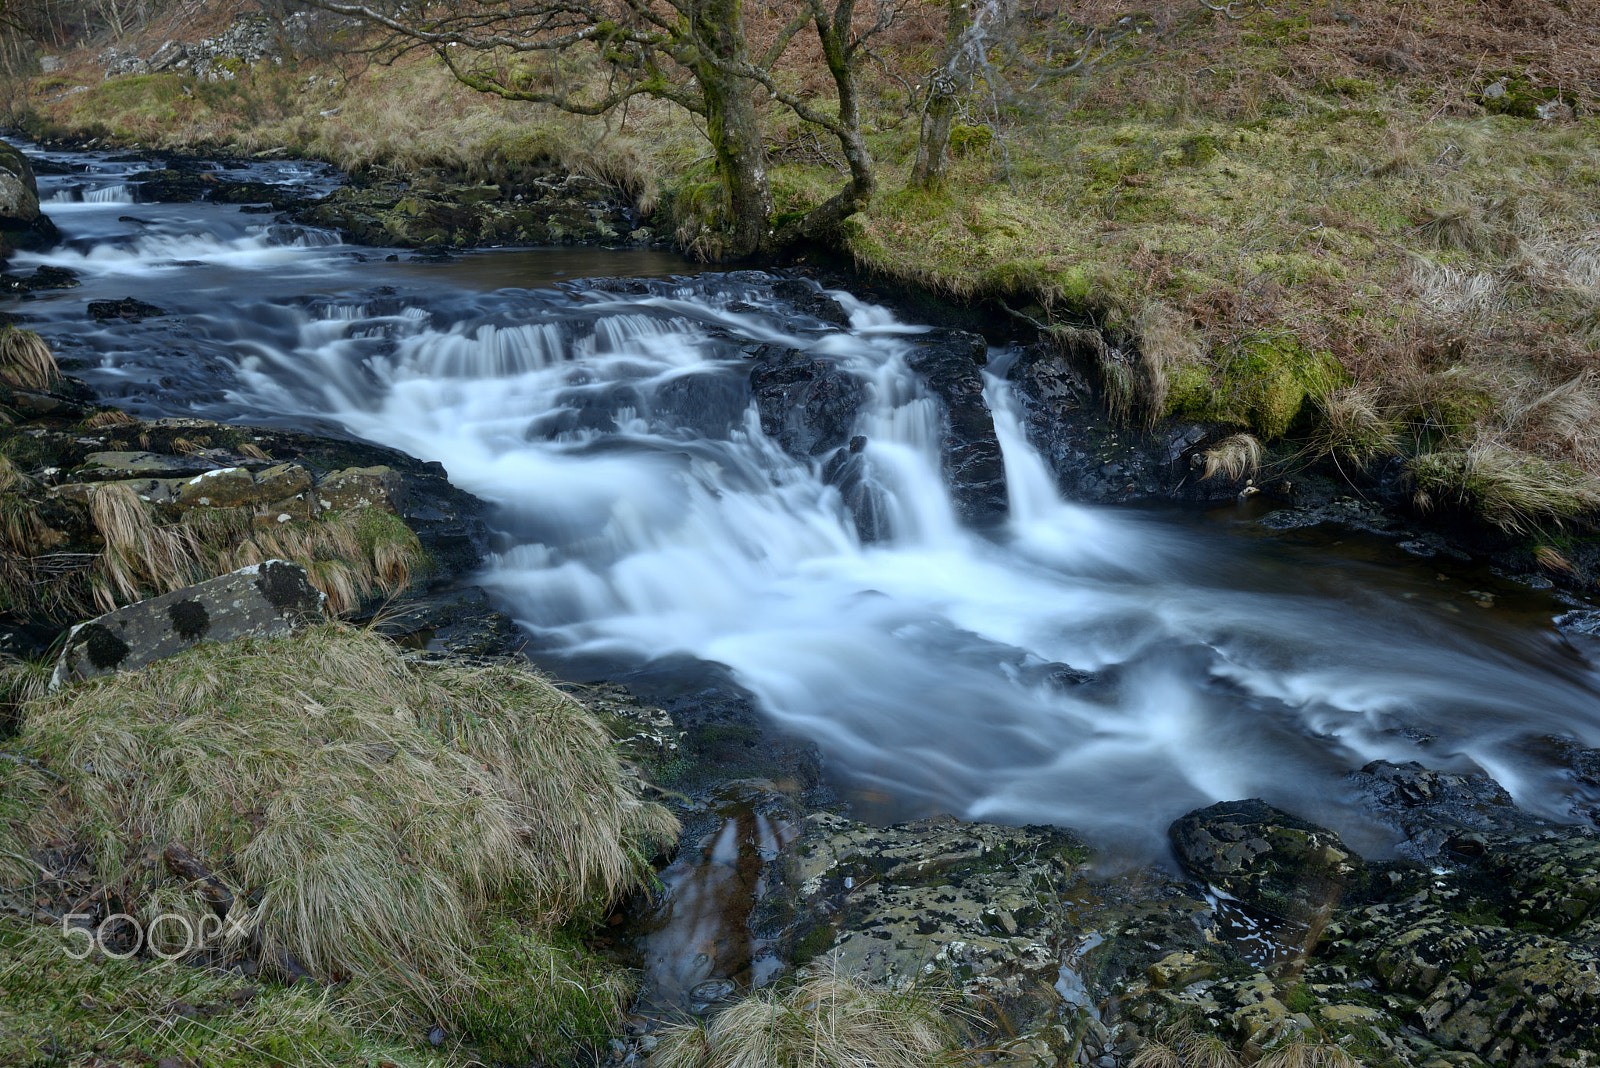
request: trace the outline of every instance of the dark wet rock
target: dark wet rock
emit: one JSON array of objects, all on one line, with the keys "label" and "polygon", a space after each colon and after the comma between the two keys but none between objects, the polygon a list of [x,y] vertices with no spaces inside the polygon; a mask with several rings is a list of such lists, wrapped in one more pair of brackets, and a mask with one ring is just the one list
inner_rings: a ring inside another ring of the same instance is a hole
[{"label": "dark wet rock", "polygon": [[835,299],[820,292],[807,282],[799,279],[782,279],[773,284],[772,291],[774,296],[791,304],[796,310],[830,324],[846,328],[850,325],[849,315]]},{"label": "dark wet rock", "polygon": [[964,331],[940,330],[919,337],[917,347],[907,359],[908,366],[922,377],[945,405],[947,415],[944,444],[944,464],[957,514],[968,523],[987,524],[1003,521],[1008,509],[1003,458],[991,415],[983,396],[982,370],[987,356],[987,343],[982,336]]},{"label": "dark wet rock", "polygon": [[56,424],[77,421],[89,415],[91,410],[79,394],[68,392],[70,385],[67,379],[57,380],[57,390],[44,391],[17,389],[0,383],[0,406],[10,410],[26,419],[47,421]]},{"label": "dark wet rock", "polygon": [[819,455],[846,444],[865,392],[865,383],[830,360],[791,349],[763,346],[749,375],[750,388],[758,407],[763,432],[778,442],[785,451],[799,458]]},{"label": "dark wet rock", "polygon": [[1257,799],[1220,803],[1183,816],[1168,829],[1177,857],[1196,878],[1244,902],[1280,916],[1307,923],[1325,918],[1353,890],[1358,889],[1366,876],[1363,859],[1341,841],[1337,834],[1277,809]]},{"label": "dark wet rock", "polygon": [[741,422],[749,403],[749,390],[741,377],[732,373],[680,375],[660,385],[649,395],[649,411],[654,418],[673,428],[690,428],[708,437],[721,438]]},{"label": "dark wet rock", "polygon": [[489,658],[508,655],[522,644],[523,637],[514,620],[493,608],[485,592],[478,586],[404,598],[385,607],[383,614],[372,622],[372,627],[403,645],[453,657]]},{"label": "dark wet rock", "polygon": [[323,595],[310,585],[303,567],[273,559],[188,588],[133,604],[74,627],[58,660],[52,679],[52,687],[109,673],[137,669],[159,659],[185,651],[201,641],[223,642],[240,638],[268,638],[284,636],[321,617]]},{"label": "dark wet rock", "polygon": [[136,199],[144,203],[186,203],[206,199],[217,187],[219,179],[210,171],[199,172],[167,168],[137,172],[127,176],[126,182],[133,186]]},{"label": "dark wet rock", "polygon": [[505,196],[500,187],[491,185],[449,185],[431,189],[416,188],[397,183],[344,187],[292,216],[296,222],[338,230],[359,244],[404,248],[566,245],[571,244],[627,245],[654,235],[640,233],[633,209],[602,184],[579,176],[539,180],[526,192]]},{"label": "dark wet rock", "polygon": [[1589,637],[1600,637],[1600,611],[1588,610],[1576,610],[1559,615],[1553,622],[1557,629],[1565,634]]},{"label": "dark wet rock", "polygon": [[0,263],[13,251],[23,249],[40,249],[53,244],[59,236],[53,224],[40,210],[37,185],[32,166],[24,154],[8,144],[0,141]]},{"label": "dark wet rock", "polygon": [[[1233,500],[1246,488],[1242,482],[1200,478],[1201,453],[1233,431],[1220,425],[1169,422],[1147,432],[1119,426],[1106,416],[1104,405],[1081,367],[1095,357],[1094,353],[1075,353],[1074,345],[1037,343],[1020,349],[1007,372],[1021,403],[1024,429],[1055,472],[1060,490],[1070,500],[1098,503],[1124,503],[1155,498],[1176,499],[1198,503]],[[1096,330],[1076,331],[1078,348],[1104,349],[1106,342]]]},{"label": "dark wet rock", "polygon": [[159,317],[167,314],[163,309],[132,297],[127,297],[120,300],[91,301],[87,306],[87,311],[92,318],[102,321],[120,319],[130,322],[138,322],[145,318]]},{"label": "dark wet rock", "polygon": [[0,277],[0,292],[8,292],[18,296],[34,292],[75,288],[80,285],[76,273],[69,269],[47,266],[39,266],[28,276],[5,275]]},{"label": "dark wet rock", "polygon": [[890,537],[888,502],[886,491],[872,476],[871,464],[866,455],[867,438],[859,435],[850,439],[848,445],[835,451],[825,464],[822,472],[824,483],[837,487],[863,544]]},{"label": "dark wet rock", "polygon": [[1447,855],[1459,856],[1480,853],[1485,834],[1519,833],[1553,826],[1544,820],[1516,808],[1510,794],[1487,775],[1437,771],[1413,761],[1401,764],[1375,760],[1347,777],[1374,815],[1406,836],[1400,851],[1421,862]]}]

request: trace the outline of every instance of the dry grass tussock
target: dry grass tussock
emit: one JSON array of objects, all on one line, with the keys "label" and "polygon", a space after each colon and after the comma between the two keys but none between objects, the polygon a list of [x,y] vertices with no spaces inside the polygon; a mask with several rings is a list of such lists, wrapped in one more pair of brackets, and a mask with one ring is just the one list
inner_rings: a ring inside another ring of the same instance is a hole
[{"label": "dry grass tussock", "polygon": [[[1165,1028],[1140,1048],[1130,1063],[1130,1068],[1243,1068],[1249,1061],[1216,1034],[1206,1033],[1187,1023],[1179,1023]],[[1253,1061],[1254,1068],[1363,1068],[1362,1061],[1321,1034],[1301,1032],[1273,1047]]]},{"label": "dry grass tussock", "polygon": [[1257,438],[1247,433],[1238,433],[1223,439],[1200,454],[1203,461],[1202,481],[1220,474],[1227,481],[1234,482],[1254,476],[1259,470],[1265,455],[1265,448]]},{"label": "dry grass tussock", "polygon": [[1444,449],[1420,455],[1411,462],[1415,503],[1425,510],[1441,505],[1472,510],[1509,533],[1529,534],[1543,525],[1600,508],[1600,480],[1570,465],[1545,459],[1482,436],[1462,448]]},{"label": "dry grass tussock", "polygon": [[1398,422],[1385,411],[1376,389],[1369,386],[1351,386],[1332,391],[1317,401],[1321,417],[1310,439],[1310,446],[1316,458],[1330,457],[1340,463],[1350,463],[1360,470],[1382,458],[1400,454],[1401,444]]},{"label": "dry grass tussock", "polygon": [[[374,595],[390,596],[403,590],[428,567],[427,556],[413,532],[399,518],[373,509],[354,514],[339,513],[271,528],[257,527],[249,510],[194,510],[175,523],[159,523],[152,508],[125,484],[105,482],[88,495],[89,518],[104,542],[98,555],[66,558],[39,550],[47,536],[28,500],[9,497],[0,502],[0,593],[21,610],[73,617],[91,609],[108,612],[120,604],[171,591],[268,559],[286,559],[305,567],[313,584],[328,596],[328,610],[335,615],[352,614]],[[0,490],[15,488],[22,477],[8,462],[0,462]]]},{"label": "dry grass tussock", "polygon": [[792,986],[759,990],[706,1023],[690,1023],[665,1029],[651,1061],[653,1068],[921,1068],[972,1063],[955,1049],[956,1033],[936,998],[916,990],[889,990],[825,966],[807,972]]},{"label": "dry grass tussock", "polygon": [[347,996],[370,1016],[382,1016],[401,998],[416,1010],[441,1012],[473,991],[472,957],[486,908],[511,908],[521,927],[545,931],[590,903],[607,901],[637,885],[655,846],[673,839],[677,823],[665,810],[643,801],[596,719],[532,672],[509,667],[475,670],[412,667],[379,635],[331,625],[278,641],[216,644],[34,701],[11,748],[62,780],[50,790],[22,781],[6,797],[31,796],[32,814],[8,824],[14,847],[54,840],[84,843],[91,851],[95,877],[146,921],[164,911],[190,915],[198,925],[208,906],[197,892],[140,861],[149,846],[179,841],[207,859],[236,896],[232,918],[268,959],[285,952],[320,979],[348,978]]},{"label": "dry grass tussock", "polygon": [[33,390],[47,390],[60,376],[54,357],[47,344],[35,333],[6,325],[0,327],[0,381],[14,388]]}]

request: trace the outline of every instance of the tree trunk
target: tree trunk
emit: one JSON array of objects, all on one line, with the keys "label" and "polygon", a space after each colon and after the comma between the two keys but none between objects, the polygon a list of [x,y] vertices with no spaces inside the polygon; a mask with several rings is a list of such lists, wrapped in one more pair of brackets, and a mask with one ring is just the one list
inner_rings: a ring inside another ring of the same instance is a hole
[{"label": "tree trunk", "polygon": [[[727,239],[723,258],[742,259],[762,251],[768,237],[773,206],[762,130],[754,100],[754,83],[725,72],[708,59],[693,65],[706,107],[707,134],[713,146],[719,174],[728,200]],[[750,62],[744,31],[742,0],[705,0],[692,27],[699,46],[736,65]]]},{"label": "tree trunk", "polygon": [[707,110],[707,133],[713,145],[719,176],[727,197],[729,213],[726,258],[746,258],[760,251],[768,235],[769,221],[773,207],[761,128],[754,106],[750,84],[710,69],[699,75]]},{"label": "tree trunk", "polygon": [[912,185],[927,187],[936,183],[944,173],[950,134],[955,108],[955,98],[966,79],[961,66],[964,37],[972,21],[969,0],[949,0],[947,9],[946,40],[943,64],[931,75],[927,99],[923,109],[917,154],[910,181]]},{"label": "tree trunk", "polygon": [[807,213],[799,228],[802,236],[812,239],[832,237],[849,217],[867,208],[876,190],[877,182],[871,154],[861,134],[859,95],[854,79],[854,66],[849,37],[852,26],[855,0],[839,0],[831,20],[819,11],[815,21],[824,56],[836,85],[839,108],[839,126],[836,133],[851,174],[849,181],[839,193]]}]

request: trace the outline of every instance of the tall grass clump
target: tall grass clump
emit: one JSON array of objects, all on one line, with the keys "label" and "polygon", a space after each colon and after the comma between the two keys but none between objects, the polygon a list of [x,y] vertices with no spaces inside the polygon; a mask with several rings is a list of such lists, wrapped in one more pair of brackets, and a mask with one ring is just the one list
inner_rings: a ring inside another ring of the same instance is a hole
[{"label": "tall grass clump", "polygon": [[48,346],[38,334],[6,325],[0,327],[0,381],[14,388],[33,390],[48,389],[60,375],[54,356]]},{"label": "tall grass clump", "polygon": [[956,1032],[935,998],[915,989],[888,990],[829,967],[807,973],[799,983],[785,989],[769,988],[755,992],[705,1024],[684,1024],[665,1029],[651,1061],[653,1068],[914,1068],[971,1063],[956,1051]]},{"label": "tall grass clump", "polygon": [[[1186,1021],[1179,1021],[1160,1030],[1137,1051],[1130,1063],[1130,1068],[1244,1068],[1252,1059],[1243,1056],[1218,1035],[1203,1031]],[[1269,1049],[1253,1060],[1253,1068],[1364,1068],[1359,1059],[1319,1032],[1298,1032]]]},{"label": "tall grass clump", "polygon": [[[289,639],[216,644],[33,701],[11,749],[61,780],[13,833],[33,844],[71,841],[85,847],[95,878],[144,923],[165,911],[191,916],[198,930],[211,904],[194,889],[142,858],[178,842],[205,861],[233,895],[229,927],[210,950],[256,953],[264,964],[340,982],[340,1002],[368,1024],[402,1030],[419,1019],[454,1021],[481,1011],[484,997],[509,996],[488,987],[538,980],[528,969],[506,969],[489,985],[476,958],[507,924],[543,945],[557,926],[640,885],[655,849],[677,833],[669,813],[643,800],[600,724],[582,707],[533,673],[509,667],[474,670],[412,667],[379,635],[329,624]],[[552,997],[571,979],[568,953],[543,956]]]},{"label": "tall grass clump", "polygon": [[1258,439],[1247,433],[1237,433],[1223,439],[1200,454],[1203,464],[1202,480],[1208,480],[1220,474],[1226,481],[1235,482],[1248,477],[1253,477],[1258,471],[1265,457],[1265,449]]},{"label": "tall grass clump", "polygon": [[1331,457],[1337,461],[1350,463],[1362,470],[1381,458],[1397,455],[1400,450],[1400,438],[1396,422],[1386,415],[1376,390],[1370,387],[1352,386],[1333,391],[1315,400],[1321,416],[1308,442],[1316,458]]},{"label": "tall grass clump", "polygon": [[1465,447],[1431,452],[1416,457],[1411,463],[1415,503],[1424,510],[1440,505],[1469,509],[1509,533],[1524,534],[1600,508],[1600,481],[1576,468],[1517,450],[1487,438],[1479,438]]}]

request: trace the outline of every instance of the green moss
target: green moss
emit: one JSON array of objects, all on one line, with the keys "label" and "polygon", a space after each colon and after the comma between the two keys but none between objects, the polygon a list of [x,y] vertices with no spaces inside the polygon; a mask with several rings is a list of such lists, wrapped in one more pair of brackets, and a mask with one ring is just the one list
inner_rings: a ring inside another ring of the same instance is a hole
[{"label": "green moss", "polygon": [[461,1040],[499,1062],[520,1064],[532,1061],[552,1065],[593,1064],[593,1053],[616,1033],[618,1019],[634,989],[627,973],[605,963],[583,948],[574,931],[557,932],[554,938],[539,938],[511,917],[494,920],[483,944],[474,952],[475,988],[454,1014]]},{"label": "green moss", "polygon": [[1328,88],[1333,92],[1355,100],[1365,100],[1374,96],[1383,89],[1379,83],[1359,78],[1351,77],[1335,77],[1329,81]]},{"label": "green moss", "polygon": [[1202,166],[1217,158],[1221,151],[1220,144],[1217,138],[1207,133],[1185,139],[1180,145],[1184,165],[1192,167]]},{"label": "green moss", "polygon": [[959,158],[986,151],[991,146],[994,137],[993,130],[987,125],[974,125],[956,124],[950,129],[949,142],[952,154]]},{"label": "green moss", "polygon": [[1263,441],[1284,437],[1296,424],[1311,399],[1323,396],[1345,383],[1348,378],[1331,354],[1307,352],[1292,336],[1261,337],[1245,343],[1223,364],[1221,390],[1224,405],[1232,409],[1235,421],[1248,425]]}]

